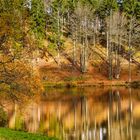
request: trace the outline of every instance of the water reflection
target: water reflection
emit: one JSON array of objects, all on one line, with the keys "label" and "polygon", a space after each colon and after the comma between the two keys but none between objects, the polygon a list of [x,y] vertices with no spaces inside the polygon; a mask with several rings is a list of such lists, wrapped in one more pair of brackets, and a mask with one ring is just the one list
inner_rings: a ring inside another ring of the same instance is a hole
[{"label": "water reflection", "polygon": [[33,101],[23,106],[22,106],[17,103],[12,103],[6,107],[6,109],[9,115],[8,127],[12,128],[26,130],[30,132],[40,132],[52,136],[56,136],[63,140],[140,140],[140,133],[139,135],[140,127],[140,105],[139,90],[129,89],[114,89],[102,91],[94,90],[91,87],[90,91],[93,93],[89,94],[80,94],[77,90],[78,94],[66,94],[68,90],[65,90],[65,93],[60,93],[56,90],[54,94],[50,94],[54,91],[50,91],[45,97],[40,98],[38,102]]}]

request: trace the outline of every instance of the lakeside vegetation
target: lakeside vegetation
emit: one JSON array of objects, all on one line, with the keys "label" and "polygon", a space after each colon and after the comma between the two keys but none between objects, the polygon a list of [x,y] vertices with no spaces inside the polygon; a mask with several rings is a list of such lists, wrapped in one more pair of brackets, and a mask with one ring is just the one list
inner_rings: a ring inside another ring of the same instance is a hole
[{"label": "lakeside vegetation", "polygon": [[0,139],[3,140],[59,140],[56,138],[50,138],[46,136],[39,134],[34,134],[20,131],[16,131],[6,128],[0,128]]}]

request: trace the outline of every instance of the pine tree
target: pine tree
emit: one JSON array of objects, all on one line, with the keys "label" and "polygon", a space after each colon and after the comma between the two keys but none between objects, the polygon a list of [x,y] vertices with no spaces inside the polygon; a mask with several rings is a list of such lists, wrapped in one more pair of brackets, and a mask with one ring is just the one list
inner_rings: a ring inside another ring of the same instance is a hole
[{"label": "pine tree", "polygon": [[26,8],[24,6],[24,2],[21,0],[14,0],[8,1],[0,0],[1,5],[0,10],[0,28],[3,30],[0,30],[0,46],[3,53],[9,53],[13,52],[14,54],[14,50],[18,50],[22,47],[23,47],[24,29],[25,14]]},{"label": "pine tree", "polygon": [[44,0],[32,0],[31,3],[31,8],[30,12],[31,24],[30,22],[31,26],[31,31],[33,31],[33,32],[38,39],[40,38],[44,38],[46,33],[46,16],[45,9]]}]

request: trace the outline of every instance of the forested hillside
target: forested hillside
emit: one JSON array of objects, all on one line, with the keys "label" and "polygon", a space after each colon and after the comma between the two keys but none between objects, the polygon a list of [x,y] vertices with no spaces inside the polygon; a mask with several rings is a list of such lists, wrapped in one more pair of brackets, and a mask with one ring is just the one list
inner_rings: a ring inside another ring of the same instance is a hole
[{"label": "forested hillside", "polygon": [[0,0],[0,85],[4,91],[12,93],[21,92],[30,93],[38,93],[43,90],[41,82],[44,81],[69,81],[74,80],[83,81],[88,79],[93,80],[121,80],[131,82],[131,81],[140,79],[140,4],[139,0],[9,0],[11,1],[4,0]]}]

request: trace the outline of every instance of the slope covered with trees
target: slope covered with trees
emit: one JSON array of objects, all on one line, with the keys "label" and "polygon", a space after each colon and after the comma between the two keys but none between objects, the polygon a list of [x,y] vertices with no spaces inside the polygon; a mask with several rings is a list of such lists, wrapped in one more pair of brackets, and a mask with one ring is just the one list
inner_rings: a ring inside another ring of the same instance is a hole
[{"label": "slope covered with trees", "polygon": [[[64,70],[63,67],[71,67],[72,73],[86,74],[90,72],[94,75],[100,73],[107,79],[120,79],[122,76],[124,64],[128,69],[127,73],[128,77],[127,81],[131,82],[133,79],[131,78],[135,66],[136,70],[139,70],[140,64],[140,10],[140,4],[139,0],[65,0],[12,0],[8,1],[4,0],[0,0],[0,54],[0,66],[1,70],[0,77],[0,84],[6,91],[17,90],[21,91],[23,87],[25,88],[31,85],[32,92],[42,90],[40,78],[36,69],[37,65],[42,59],[46,61],[47,67],[57,66],[52,70],[59,68],[58,76],[63,71],[67,73],[66,69]],[[90,69],[96,69],[98,64],[98,73]],[[47,74],[47,79],[44,75],[43,79],[49,80]],[[26,85],[25,81],[31,83]],[[47,69],[45,69],[45,73],[47,73]],[[32,82],[37,84],[35,86]],[[123,63],[126,62],[127,66]],[[21,70],[21,64],[23,68]],[[140,77],[139,73],[137,77]],[[25,77],[22,80],[21,77]]]}]

